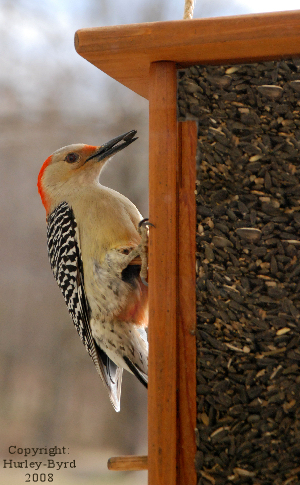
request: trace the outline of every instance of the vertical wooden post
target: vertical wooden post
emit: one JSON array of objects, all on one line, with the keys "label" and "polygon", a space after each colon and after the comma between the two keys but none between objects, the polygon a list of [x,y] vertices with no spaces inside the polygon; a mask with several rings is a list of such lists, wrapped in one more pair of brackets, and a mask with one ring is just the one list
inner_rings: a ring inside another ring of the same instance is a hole
[{"label": "vertical wooden post", "polygon": [[194,458],[196,450],[194,431],[196,422],[196,353],[195,332],[196,308],[195,293],[195,227],[196,211],[194,191],[195,187],[195,160],[197,140],[197,128],[195,122],[177,123],[177,93],[176,64],[169,62],[159,62],[151,64],[150,73],[149,106],[150,126],[149,186],[150,222],[156,227],[151,229],[149,248],[149,355],[148,430],[149,439],[148,454],[148,485],[196,485],[196,474],[194,466]]},{"label": "vertical wooden post", "polygon": [[150,131],[149,144],[150,148],[149,161],[149,219],[156,227],[150,229],[149,254],[149,364],[148,410],[148,485],[176,485],[176,445],[177,441],[176,428],[176,335],[177,313],[177,262],[178,250],[177,245],[178,223],[177,190],[177,109],[176,102],[177,92],[176,65],[172,62],[155,62],[150,65],[149,88],[149,115]]},{"label": "vertical wooden post", "polygon": [[196,325],[196,293],[195,289],[196,279],[196,258],[195,254],[196,244],[196,209],[195,196],[196,164],[197,130],[197,124],[194,120],[178,123],[178,192],[179,196],[178,203],[179,218],[178,227],[179,231],[178,238],[178,319],[177,342],[177,375],[178,401],[177,405],[178,413],[177,431],[178,435],[177,446],[177,462],[178,468],[177,485],[196,485],[197,477],[194,464],[194,459],[196,451],[195,433],[196,421],[196,339],[195,335]]}]

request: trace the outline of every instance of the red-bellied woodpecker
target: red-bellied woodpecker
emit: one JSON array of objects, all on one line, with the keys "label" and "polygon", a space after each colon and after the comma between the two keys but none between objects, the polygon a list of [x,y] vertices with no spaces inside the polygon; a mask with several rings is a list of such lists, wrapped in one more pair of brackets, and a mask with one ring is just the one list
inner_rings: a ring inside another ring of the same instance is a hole
[{"label": "red-bellied woodpecker", "polygon": [[49,260],[55,278],[62,292],[74,324],[106,387],[115,410],[119,411],[123,367],[131,372],[147,387],[148,361],[148,346],[145,328],[148,322],[148,301],[147,288],[141,277],[147,270],[147,228],[142,225],[142,217],[136,207],[124,196],[115,191],[100,184],[99,175],[105,163],[116,153],[136,140],[136,131],[132,130],[98,147],[81,144],[76,144],[61,148],[55,152],[44,162],[38,177],[38,189],[47,214],[47,235]]}]

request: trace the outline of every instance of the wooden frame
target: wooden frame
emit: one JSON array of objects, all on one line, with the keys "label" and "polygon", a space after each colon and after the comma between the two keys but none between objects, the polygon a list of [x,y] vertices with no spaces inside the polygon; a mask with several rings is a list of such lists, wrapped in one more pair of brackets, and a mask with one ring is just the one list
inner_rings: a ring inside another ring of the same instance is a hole
[{"label": "wooden frame", "polygon": [[[150,133],[149,144],[149,180],[150,220],[155,226],[151,233],[149,249],[149,357],[148,424],[149,484],[195,483],[194,459],[195,451],[194,431],[196,420],[196,356],[195,331],[195,222],[196,218],[194,190],[195,184],[195,162],[197,135],[195,122],[177,124],[177,114],[176,99],[177,94],[176,65],[172,62],[160,62],[151,64],[149,81],[151,86],[149,104]],[[179,459],[181,466],[176,467]],[[177,482],[177,473],[181,480]]]},{"label": "wooden frame", "polygon": [[152,62],[163,61],[173,61],[180,67],[189,66],[195,64],[205,64],[236,63],[269,59],[275,59],[299,56],[300,44],[300,10],[294,11],[228,17],[161,22],[83,29],[76,32],[75,37],[75,46],[78,53],[101,70],[133,91],[148,99],[149,95],[149,67]]},{"label": "wooden frame", "polygon": [[196,408],[195,288],[195,204],[194,191],[195,173],[196,127],[195,122],[178,123],[176,116],[176,69],[195,64],[243,63],[269,59],[273,60],[300,56],[300,11],[218,18],[150,23],[79,30],[74,37],[77,52],[100,69],[135,92],[149,99],[150,137],[149,170],[149,218],[156,228],[150,228],[149,259],[149,303],[150,307],[149,338],[150,349],[149,362],[149,444],[148,455],[149,485],[171,485],[196,484],[196,474],[194,469]]}]

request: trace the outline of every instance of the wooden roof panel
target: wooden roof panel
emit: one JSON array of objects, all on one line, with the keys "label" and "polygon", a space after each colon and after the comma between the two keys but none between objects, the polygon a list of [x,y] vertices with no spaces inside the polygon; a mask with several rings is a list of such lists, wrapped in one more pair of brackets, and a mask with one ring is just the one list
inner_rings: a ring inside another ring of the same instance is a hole
[{"label": "wooden roof panel", "polygon": [[75,48],[79,54],[107,74],[143,97],[148,98],[148,84],[150,63],[156,61],[174,61],[183,67],[195,64],[216,63],[234,63],[254,61],[265,59],[278,59],[300,56],[300,10],[294,11],[216,18],[198,19],[148,23],[81,29],[75,33]]}]

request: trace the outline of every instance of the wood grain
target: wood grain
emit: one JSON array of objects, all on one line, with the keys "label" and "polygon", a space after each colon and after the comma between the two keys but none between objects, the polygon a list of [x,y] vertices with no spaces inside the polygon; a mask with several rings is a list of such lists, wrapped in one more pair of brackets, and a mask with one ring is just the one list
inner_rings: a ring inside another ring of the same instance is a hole
[{"label": "wood grain", "polygon": [[148,470],[148,456],[133,456],[129,455],[126,456],[113,457],[109,459],[107,465],[109,470],[120,471],[129,471]]},{"label": "wood grain", "polygon": [[196,418],[196,339],[195,335],[196,325],[196,294],[195,290],[196,280],[196,260],[195,256],[196,244],[196,209],[195,196],[196,166],[197,124],[194,120],[178,124],[179,157],[178,170],[178,192],[179,196],[178,205],[179,212],[178,257],[178,300],[179,304],[178,315],[177,348],[178,401],[177,406],[177,464],[178,470],[177,485],[196,485],[197,479],[194,463],[196,448],[195,436]]},{"label": "wood grain", "polygon": [[107,74],[137,93],[149,99],[149,70],[151,62],[162,61],[172,61],[181,66],[185,66],[201,63],[205,64],[210,63],[217,64],[230,62],[235,63],[254,61],[266,59],[279,59],[300,56],[300,10],[295,11],[280,12],[228,17],[172,21],[83,29],[76,32],[75,37],[75,47],[79,54]]},{"label": "wood grain", "polygon": [[149,220],[155,227],[149,227],[149,371],[148,398],[148,458],[149,462],[148,479],[149,485],[176,485],[176,447],[177,443],[176,424],[176,333],[177,311],[177,260],[178,250],[177,245],[178,223],[177,190],[177,127],[176,104],[177,87],[175,62],[159,62],[151,65],[149,78],[151,87],[150,92],[149,121],[150,125],[149,146]]}]

